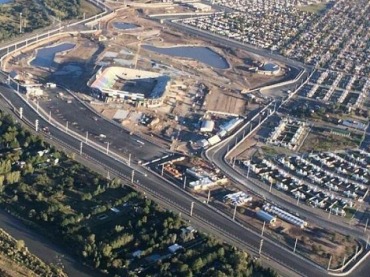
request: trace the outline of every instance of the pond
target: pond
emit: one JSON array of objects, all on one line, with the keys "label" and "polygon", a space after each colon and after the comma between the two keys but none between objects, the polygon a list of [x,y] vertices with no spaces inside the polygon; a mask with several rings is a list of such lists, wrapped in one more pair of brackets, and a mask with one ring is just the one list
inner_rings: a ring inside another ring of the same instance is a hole
[{"label": "pond", "polygon": [[263,70],[268,71],[272,71],[270,72],[276,71],[280,68],[279,67],[277,64],[271,63],[267,63],[263,65]]},{"label": "pond", "polygon": [[67,64],[65,64],[58,68],[59,69],[55,72],[54,73],[55,76],[59,76],[72,75],[71,77],[76,77],[80,76],[83,72],[83,71],[82,67],[77,64],[69,63]]},{"label": "pond", "polygon": [[51,68],[53,64],[55,56],[56,53],[66,51],[74,48],[76,44],[72,43],[63,43],[58,45],[37,49],[37,53],[36,57],[32,60],[30,64],[33,66],[45,68]]},{"label": "pond", "polygon": [[229,68],[229,65],[225,58],[207,47],[195,46],[184,46],[174,47],[162,48],[149,45],[144,45],[143,48],[147,50],[162,54],[176,57],[180,57],[193,59],[208,65],[214,68],[225,69]]},{"label": "pond", "polygon": [[14,1],[12,0],[0,0],[0,5],[3,4],[9,3]]},{"label": "pond", "polygon": [[124,30],[132,29],[140,27],[141,26],[132,23],[122,22],[113,22],[113,27],[117,29]]}]

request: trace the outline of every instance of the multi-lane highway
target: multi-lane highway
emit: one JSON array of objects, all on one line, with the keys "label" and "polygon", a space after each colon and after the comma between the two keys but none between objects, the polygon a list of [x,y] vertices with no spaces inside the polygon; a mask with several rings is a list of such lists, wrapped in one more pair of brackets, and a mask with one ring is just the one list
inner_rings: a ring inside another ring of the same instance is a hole
[{"label": "multi-lane highway", "polygon": [[[127,131],[116,122],[106,120],[96,113],[89,107],[69,94],[67,90],[58,87],[58,88],[48,90],[49,98],[47,101],[40,101],[39,106],[49,115],[63,125],[74,131],[91,140],[94,140],[105,148],[109,142],[109,148],[114,151],[127,158],[131,153],[131,160],[136,161],[140,160],[145,161],[161,156],[165,155],[167,151],[150,141],[146,140],[139,136],[134,132]],[[65,98],[59,97],[61,92],[66,96]]]},{"label": "multi-lane highway", "polygon": [[[277,195],[277,193],[271,192],[269,191],[269,187],[258,182],[253,182],[248,179],[245,172],[244,174],[237,169],[238,167],[234,168],[226,161],[225,157],[229,150],[233,147],[235,140],[240,141],[243,136],[247,136],[250,132],[250,124],[244,126],[244,128],[239,130],[232,139],[226,141],[207,151],[207,158],[211,161],[226,174],[230,178],[242,188],[246,188],[260,195],[269,201],[278,205],[286,208],[297,213],[311,222],[325,228],[336,230],[342,233],[354,236],[355,237],[360,237],[364,236],[363,230],[356,229],[351,226],[338,223],[334,221],[330,221],[326,218],[324,218],[316,213],[313,209],[302,204],[297,206],[295,201],[291,201],[291,199]],[[254,121],[253,125],[255,126],[259,123]],[[266,114],[262,119],[266,117]],[[280,191],[279,194],[283,194]]]},{"label": "multi-lane highway", "polygon": [[[244,227],[201,202],[197,201],[190,195],[179,188],[168,183],[144,168],[138,166],[134,166],[135,171],[134,178],[136,184],[162,201],[166,202],[180,212],[188,214],[190,209],[191,202],[197,202],[194,206],[192,222],[202,227],[234,244],[239,246],[246,250],[255,252],[259,247],[261,238],[259,234],[249,231]],[[312,275],[306,273],[311,273],[317,276],[325,276],[325,271],[311,263],[305,261],[299,256],[295,255],[290,251],[274,243],[266,237],[263,244],[263,254],[293,270],[299,272],[299,275]],[[1,90],[2,94],[12,102],[14,106],[23,107],[23,117],[33,123],[37,118],[41,125],[48,126],[53,138],[70,149],[74,148],[77,152],[80,145],[80,141],[42,119],[36,112],[23,102],[21,98],[10,89],[2,87]],[[93,147],[86,145],[83,153],[85,157],[94,162],[103,166],[123,178],[131,179],[132,169],[129,167]]]},{"label": "multi-lane highway", "polygon": [[[102,166],[111,172],[128,181],[133,177],[135,184],[140,187],[149,194],[170,206],[174,209],[185,214],[189,214],[191,203],[195,202],[193,213],[191,220],[193,224],[207,230],[231,243],[251,252],[255,254],[260,245],[261,237],[259,234],[247,229],[230,218],[222,214],[211,207],[201,202],[196,200],[189,194],[177,187],[170,184],[161,178],[140,165],[134,164],[130,167],[109,155],[106,154],[98,148],[85,144],[83,150],[83,157],[88,160]],[[270,264],[269,259],[280,264],[285,269],[283,275],[292,275],[296,274],[304,276],[325,276],[327,271],[295,254],[290,250],[282,247],[265,236],[262,251],[262,255],[268,258],[265,263]],[[141,148],[136,149],[130,144],[131,137],[127,132],[122,130],[116,131],[110,131],[111,128],[117,128],[99,118],[99,126],[91,121],[97,122],[88,112],[77,105],[73,104],[74,114],[67,121],[76,122],[78,126],[82,127],[81,132],[92,130],[96,131],[96,127],[104,128],[99,131],[104,132],[106,136],[112,139],[112,143],[117,145],[118,150],[120,145],[135,152],[138,157],[148,151],[155,153],[162,150],[156,148],[156,145],[145,142],[149,148],[145,151]],[[77,152],[80,148],[80,139],[73,136],[72,132],[66,133],[63,128],[59,128],[40,117],[22,98],[11,89],[1,86],[0,91],[16,108],[23,107],[23,118],[32,124],[37,118],[42,126],[48,126],[53,141],[69,150],[73,150]],[[223,156],[223,152],[215,152],[219,157],[213,156],[212,159],[218,160]],[[362,276],[361,272],[357,271],[355,276]],[[6,82],[4,78],[0,81]]]}]

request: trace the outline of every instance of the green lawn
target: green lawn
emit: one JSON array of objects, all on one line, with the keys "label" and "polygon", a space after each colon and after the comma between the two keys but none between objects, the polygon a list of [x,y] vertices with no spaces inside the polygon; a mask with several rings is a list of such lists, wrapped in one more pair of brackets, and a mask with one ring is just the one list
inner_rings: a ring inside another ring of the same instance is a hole
[{"label": "green lawn", "polygon": [[86,18],[90,17],[99,13],[100,13],[100,9],[90,3],[85,0],[81,0],[81,11],[82,15],[85,11],[86,15]]},{"label": "green lawn", "polygon": [[305,12],[318,13],[322,11],[326,8],[326,4],[324,3],[317,3],[319,4],[314,4],[303,6],[299,6],[298,9]]}]

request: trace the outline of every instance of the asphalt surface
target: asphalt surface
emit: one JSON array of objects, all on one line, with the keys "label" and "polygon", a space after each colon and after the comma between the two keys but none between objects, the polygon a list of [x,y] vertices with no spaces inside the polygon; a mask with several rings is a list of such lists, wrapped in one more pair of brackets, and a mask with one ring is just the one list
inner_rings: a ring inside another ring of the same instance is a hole
[{"label": "asphalt surface", "polygon": [[[65,127],[68,121],[68,128],[75,131],[85,137],[87,131],[88,139],[93,140],[106,148],[108,142],[109,144],[109,149],[114,151],[119,154],[128,157],[131,153],[131,160],[136,161],[140,160],[143,162],[168,154],[166,150],[161,148],[153,143],[144,139],[139,136],[135,135],[135,131],[131,136],[130,132],[122,128],[119,124],[115,124],[102,118],[79,101],[73,98],[63,89],[59,88],[48,90],[50,99],[49,101],[41,101],[39,105],[48,115],[51,112],[52,119],[59,121]],[[56,95],[60,92],[69,98],[62,99]],[[105,137],[100,137],[101,134]],[[71,99],[71,101],[66,100]]]},{"label": "asphalt surface", "polygon": [[[214,163],[219,168],[238,183],[252,191],[264,197],[269,201],[294,212],[299,213],[300,216],[324,228],[337,230],[345,234],[351,235],[355,237],[360,237],[364,235],[362,230],[352,228],[347,225],[340,224],[324,219],[315,213],[313,209],[309,208],[302,204],[297,207],[296,202],[291,199],[287,200],[280,197],[269,191],[269,187],[264,184],[260,184],[259,182],[252,182],[247,179],[246,172],[243,174],[233,168],[226,162],[224,158],[229,149],[233,147],[235,140],[235,138],[228,143],[221,144],[207,152],[208,159]],[[242,139],[243,131],[245,135],[249,135],[250,128],[249,124],[243,129],[239,130],[239,135],[236,135],[238,142]],[[256,126],[258,122],[256,122],[252,126]]]},{"label": "asphalt surface", "polygon": [[[211,232],[216,234],[250,252],[254,252],[259,248],[260,240],[260,235],[247,230],[246,228],[236,223],[230,218],[226,217],[208,206],[196,200],[190,195],[179,188],[170,184],[148,171],[143,174],[135,171],[134,179],[138,186],[150,192],[156,197],[171,204],[175,208],[181,212],[189,214],[191,202],[195,202],[193,213],[192,221],[202,226]],[[293,255],[291,251],[281,247],[277,244],[265,238],[262,249],[262,253],[266,255],[267,253],[285,267],[298,271],[300,275],[311,276],[325,276],[324,271],[313,264],[305,262],[300,256]],[[24,118],[27,118],[30,122],[34,122],[37,118],[42,126],[48,126],[53,140],[63,144],[69,152],[71,148],[78,150],[81,142],[51,125],[39,117],[34,110],[24,103],[22,99],[10,89],[3,87],[0,90],[16,107],[23,107]],[[111,157],[99,152],[96,148],[85,145],[83,155],[92,161],[103,166],[112,172],[124,178],[131,179],[132,169]],[[134,168],[145,172],[144,168],[135,165]]]},{"label": "asphalt surface", "polygon": [[[266,200],[279,206],[287,209],[294,213],[298,213],[303,218],[324,228],[332,230],[336,230],[344,234],[350,235],[356,238],[361,237],[363,238],[363,243],[366,239],[366,234],[364,234],[363,229],[353,228],[347,225],[341,224],[333,221],[329,221],[315,213],[314,210],[302,205],[297,206],[294,201],[280,197],[273,193],[269,192],[269,187],[263,184],[259,184],[258,182],[252,182],[246,178],[246,175],[241,173],[234,169],[224,160],[229,148],[230,149],[234,146],[235,141],[239,141],[250,133],[250,123],[237,132],[233,138],[228,141],[226,141],[207,151],[206,156],[212,162],[220,169],[231,179],[235,181],[240,187],[244,187],[265,198]],[[354,271],[357,274],[352,274],[348,276],[367,276],[367,270],[370,270],[370,264],[367,262],[369,258],[365,261]],[[259,123],[255,120],[252,124],[253,128]],[[261,117],[261,121],[268,116],[266,115]]]},{"label": "asphalt surface", "polygon": [[101,274],[84,266],[74,258],[69,255],[65,250],[58,246],[48,239],[34,231],[13,216],[8,214],[3,211],[0,211],[0,227],[10,234],[18,240],[24,240],[28,249],[29,249],[31,253],[37,256],[47,263],[59,264],[63,264],[64,268],[63,271],[70,276],[86,277],[97,276],[102,276]]},{"label": "asphalt surface", "polygon": [[[191,202],[195,202],[192,219],[191,221],[207,229],[211,232],[242,248],[251,252],[255,252],[259,247],[261,238],[260,235],[250,231],[206,205],[196,200],[191,196],[179,188],[167,183],[159,177],[141,167],[134,165],[135,172],[134,177],[135,183],[162,201],[169,203],[178,211],[189,214]],[[291,269],[295,272],[303,276],[327,276],[324,270],[294,254],[290,251],[271,241],[265,237],[261,254],[266,255],[272,258],[284,267]],[[48,126],[53,140],[65,146],[65,149],[69,151],[72,149],[78,150],[80,146],[80,141],[51,125],[39,117],[29,106],[24,103],[22,99],[11,90],[2,86],[0,90],[16,107],[23,107],[24,111],[24,118],[34,123],[37,118],[40,122],[40,126]],[[132,168],[129,167],[109,156],[102,153],[94,147],[85,145],[83,151],[84,157],[95,163],[103,166],[121,177],[130,179],[132,175]],[[366,266],[362,266],[362,271],[356,271],[354,276],[368,276],[361,274],[370,270],[370,265]],[[81,126],[79,115],[77,122]],[[222,38],[222,44],[225,44]],[[139,170],[144,173],[138,173]]]},{"label": "asphalt surface", "polygon": [[181,24],[181,23],[169,20],[165,20],[165,24],[171,27],[178,29],[187,34],[203,38],[203,39],[213,41],[211,42],[217,43],[225,47],[235,48],[239,48],[255,54],[263,56],[267,58],[281,62],[292,67],[309,69],[312,68],[300,62],[290,59],[275,53],[272,51],[265,49],[258,48],[252,45],[246,44],[227,38],[223,36],[207,32],[203,30],[197,29],[193,27]]}]

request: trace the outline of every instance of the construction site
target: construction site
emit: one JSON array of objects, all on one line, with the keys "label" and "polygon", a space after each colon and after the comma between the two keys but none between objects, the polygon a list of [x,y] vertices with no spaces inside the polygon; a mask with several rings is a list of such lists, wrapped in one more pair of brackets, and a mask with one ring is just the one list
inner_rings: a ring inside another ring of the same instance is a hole
[{"label": "construction site", "polygon": [[[12,56],[5,67],[7,71],[12,72],[12,76],[27,86],[30,96],[47,99],[49,92],[41,90],[40,86],[49,83],[54,83],[61,87],[74,92],[93,108],[104,116],[123,124],[126,128],[138,130],[144,134],[165,144],[170,148],[184,152],[190,151],[189,137],[195,140],[207,138],[210,134],[200,134],[199,129],[202,119],[210,116],[216,121],[232,117],[242,116],[265,102],[266,98],[260,95],[248,95],[249,90],[284,79],[287,69],[283,64],[279,64],[279,75],[264,75],[246,69],[247,61],[251,60],[261,64],[271,62],[263,57],[252,54],[240,49],[233,49],[203,41],[199,38],[188,36],[157,21],[149,19],[146,15],[149,11],[133,7],[126,7],[92,28],[91,33],[62,33],[28,48]],[[150,12],[157,12],[164,8],[153,7]],[[151,120],[140,121],[145,117]],[[168,55],[165,51],[171,51]]]}]

